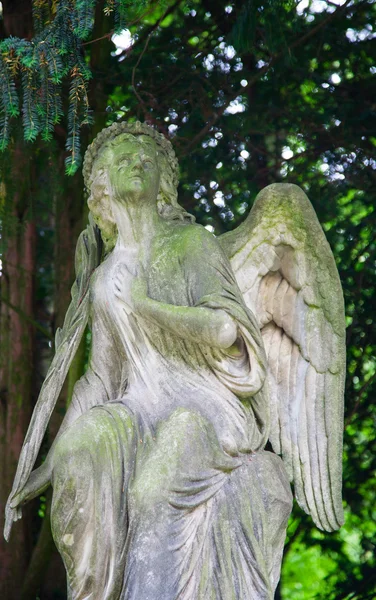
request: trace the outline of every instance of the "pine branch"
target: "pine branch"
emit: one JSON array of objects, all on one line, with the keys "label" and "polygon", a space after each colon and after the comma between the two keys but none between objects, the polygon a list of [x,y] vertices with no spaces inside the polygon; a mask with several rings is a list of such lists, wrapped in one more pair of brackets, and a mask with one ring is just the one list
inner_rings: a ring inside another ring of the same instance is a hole
[{"label": "pine branch", "polygon": [[46,26],[50,20],[50,5],[49,0],[34,0],[32,4],[34,30],[38,33],[41,33]]},{"label": "pine branch", "polygon": [[[25,140],[33,142],[40,133],[43,140],[51,141],[55,127],[60,121],[63,114],[61,83],[66,76],[70,75],[71,79],[69,96],[67,149],[70,154],[66,160],[66,173],[73,174],[81,164],[80,131],[82,126],[91,122],[91,114],[88,101],[88,82],[92,74],[83,54],[82,41],[88,38],[93,30],[96,0],[56,0],[52,7],[49,0],[33,0],[33,18],[37,34],[32,41],[11,37],[0,42],[0,150],[4,150],[9,142],[11,119],[21,114],[17,89],[18,79],[21,78],[22,114]],[[105,9],[106,14],[113,13],[115,20],[115,31],[126,27],[129,7],[135,4],[130,0],[108,0]],[[179,0],[160,17],[152,30],[183,1]],[[148,0],[141,0],[140,6],[146,5]],[[161,3],[153,2],[153,7]]]},{"label": "pine branch", "polygon": [[0,151],[4,151],[7,147],[9,142],[10,134],[10,121],[9,117],[5,114],[4,114],[0,116]]},{"label": "pine branch", "polygon": [[68,135],[66,147],[70,153],[65,162],[67,175],[73,175],[77,170],[81,163],[80,138],[79,132],[82,125],[86,125],[91,123],[91,116],[87,92],[85,77],[80,70],[79,65],[75,65],[71,73],[71,84],[69,96],[68,129]]},{"label": "pine branch", "polygon": [[8,53],[3,53],[0,62],[0,81],[2,101],[2,108],[9,117],[15,117],[19,115],[19,100],[14,79],[13,80],[12,73],[13,68],[11,56],[12,50]]},{"label": "pine branch", "polygon": [[75,7],[75,20],[76,22],[73,28],[73,32],[80,40],[84,40],[88,38],[93,28],[94,24],[94,11],[96,3],[96,0],[76,0]]},{"label": "pine branch", "polygon": [[23,104],[22,107],[22,118],[24,129],[24,137],[26,141],[34,141],[36,138],[40,130],[40,125],[39,116],[37,108],[37,104],[36,93],[37,87],[35,72],[31,69],[23,68],[22,77]]}]

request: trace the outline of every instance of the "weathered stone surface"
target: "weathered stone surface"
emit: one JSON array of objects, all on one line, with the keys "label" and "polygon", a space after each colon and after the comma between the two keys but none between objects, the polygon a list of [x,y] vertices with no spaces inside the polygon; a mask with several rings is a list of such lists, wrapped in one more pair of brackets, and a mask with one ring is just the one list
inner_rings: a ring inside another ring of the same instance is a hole
[{"label": "weathered stone surface", "polygon": [[[341,461],[344,360],[344,322],[342,293],[333,257],[308,199],[298,187],[278,184],[262,190],[247,220],[238,229],[217,239],[200,226],[177,203],[177,163],[169,141],[145,125],[121,123],[102,131],[87,152],[84,171],[93,221],[79,239],[76,265],[77,277],[63,330],[57,334],[57,351],[32,418],[7,509],[6,537],[20,514],[20,505],[53,484],[52,524],[54,539],[66,565],[69,597],[75,600],[137,600],[271,600],[278,582],[285,532],[292,502],[289,479],[293,480],[298,502],[322,529],[333,530],[341,525]],[[92,330],[92,351],[88,370],[75,386],[72,403],[44,465],[31,473],[43,435],[67,370],[88,319]],[[268,438],[282,459],[264,448]],[[104,253],[94,222],[100,227]]]}]

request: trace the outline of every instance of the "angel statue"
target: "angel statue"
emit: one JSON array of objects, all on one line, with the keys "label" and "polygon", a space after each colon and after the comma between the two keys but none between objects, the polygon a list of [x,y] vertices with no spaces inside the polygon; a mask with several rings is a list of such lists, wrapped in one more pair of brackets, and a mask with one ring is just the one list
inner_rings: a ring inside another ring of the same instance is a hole
[{"label": "angel statue", "polygon": [[[291,480],[297,501],[321,530],[331,531],[340,527],[343,519],[341,500],[341,463],[345,350],[343,297],[334,258],[312,207],[302,190],[293,184],[274,184],[261,191],[246,221],[235,230],[215,238],[177,203],[178,164],[170,141],[147,124],[119,122],[103,130],[87,149],[83,170],[91,216],[89,226],[79,237],[76,255],[76,279],[63,328],[56,334],[56,352],[39,396],[23,446],[12,491],[7,504],[5,536],[9,536],[12,523],[21,516],[21,505],[53,485],[51,521],[53,536],[67,571],[69,600],[272,600],[278,582],[286,528],[292,505]],[[37,470],[32,470],[52,411],[87,322],[93,335],[89,367],[75,387],[71,404],[47,458]],[[269,439],[274,452],[264,450]]]}]

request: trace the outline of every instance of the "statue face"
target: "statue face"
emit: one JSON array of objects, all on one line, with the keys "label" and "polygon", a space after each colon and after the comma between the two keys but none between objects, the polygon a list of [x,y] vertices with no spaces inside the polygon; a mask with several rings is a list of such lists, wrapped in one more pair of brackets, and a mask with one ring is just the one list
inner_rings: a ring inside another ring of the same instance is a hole
[{"label": "statue face", "polygon": [[157,157],[157,151],[155,141],[148,136],[138,136],[131,139],[126,139],[113,148],[111,154],[111,163],[108,170],[108,175],[111,193],[112,197],[118,201],[140,201],[151,200],[156,201],[159,189],[160,179],[160,175]]}]

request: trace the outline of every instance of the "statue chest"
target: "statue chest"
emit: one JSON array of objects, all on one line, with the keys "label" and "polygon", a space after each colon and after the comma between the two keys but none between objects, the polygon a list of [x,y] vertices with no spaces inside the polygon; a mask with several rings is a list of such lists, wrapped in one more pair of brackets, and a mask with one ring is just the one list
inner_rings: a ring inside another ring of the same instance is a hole
[{"label": "statue chest", "polygon": [[127,313],[132,311],[132,286],[135,276],[132,272],[132,265],[123,260],[118,256],[109,256],[98,268],[95,274],[91,285],[90,292],[92,311],[95,315],[100,315],[107,320],[114,314],[118,313],[120,308]]},{"label": "statue chest", "polygon": [[152,253],[146,275],[148,287],[148,294],[150,298],[169,304],[184,306],[192,305],[189,293],[189,281],[184,266],[184,262],[180,256],[172,251],[170,246],[167,242],[163,245],[159,245],[155,252]]}]

